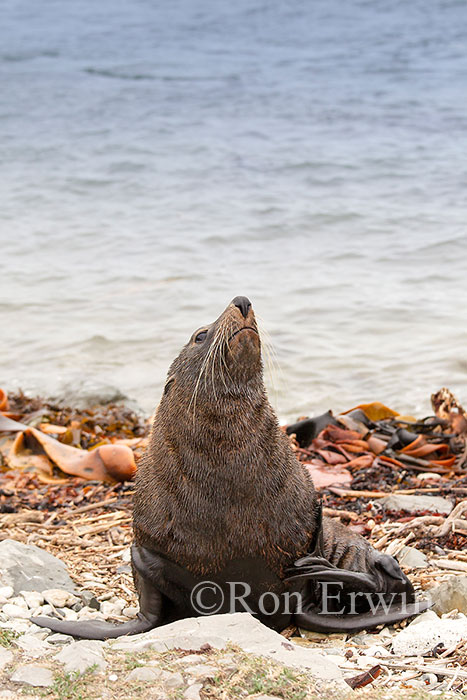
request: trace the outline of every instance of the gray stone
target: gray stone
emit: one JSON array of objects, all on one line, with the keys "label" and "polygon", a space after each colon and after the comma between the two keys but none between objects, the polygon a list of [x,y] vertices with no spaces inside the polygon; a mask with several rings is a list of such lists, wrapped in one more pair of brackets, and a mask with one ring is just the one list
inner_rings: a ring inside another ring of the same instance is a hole
[{"label": "gray stone", "polygon": [[16,594],[22,591],[42,591],[49,588],[53,585],[71,591],[75,588],[73,582],[69,576],[64,563],[49,553],[33,545],[27,545],[8,538],[0,542],[0,560],[2,564],[0,578],[2,586],[12,586]]},{"label": "gray stone", "polygon": [[179,688],[185,685],[184,679],[180,673],[170,673],[167,675],[164,674],[164,684],[167,689],[174,689]]},{"label": "gray stone", "polygon": [[150,667],[143,666],[138,668],[133,669],[127,676],[127,681],[134,682],[151,682],[159,679],[161,675],[161,671]]},{"label": "gray stone", "polygon": [[14,656],[12,652],[0,646],[0,672],[7,665],[13,661]]},{"label": "gray stone", "polygon": [[467,618],[462,615],[457,619],[437,619],[436,624],[432,619],[427,618],[414,624],[410,624],[404,629],[393,639],[392,646],[394,654],[405,656],[420,656],[434,649],[437,645],[441,643],[447,648],[467,638]]},{"label": "gray stone", "polygon": [[54,681],[53,673],[48,669],[40,666],[30,665],[23,666],[20,666],[10,678],[11,681],[17,683],[21,683],[37,687],[49,687],[53,685]]},{"label": "gray stone", "polygon": [[99,670],[105,670],[106,663],[103,657],[103,642],[94,640],[81,640],[70,644],[64,647],[54,658],[58,661],[64,664],[66,672],[75,671],[83,673],[90,667],[96,665]]},{"label": "gray stone", "polygon": [[194,684],[188,688],[184,693],[183,697],[187,700],[200,700],[201,696],[200,695],[200,691],[202,690],[203,686],[202,684]]},{"label": "gray stone", "polygon": [[182,665],[187,664],[187,665],[192,664],[198,664],[203,660],[203,656],[200,654],[189,654],[173,661],[174,664]]},{"label": "gray stone", "polygon": [[310,673],[318,679],[340,681],[343,675],[336,664],[323,654],[312,649],[296,645],[263,624],[248,613],[235,613],[184,619],[155,629],[145,633],[115,640],[110,640],[106,643],[114,649],[130,652],[151,649],[162,651],[177,648],[189,650],[196,649],[207,643],[218,649],[223,649],[230,642],[250,653],[264,656],[293,667],[309,669]]},{"label": "gray stone", "polygon": [[186,670],[186,672],[189,676],[199,680],[213,677],[217,672],[217,667],[207,664],[199,664],[194,666],[189,666]]},{"label": "gray stone", "polygon": [[412,513],[426,511],[444,514],[449,514],[452,510],[454,506],[450,500],[435,496],[404,495],[392,494],[382,498],[378,502],[387,510],[397,511],[402,510]]},{"label": "gray stone", "polygon": [[78,594],[82,601],[84,606],[88,607],[92,609],[99,610],[100,608],[100,604],[94,594],[90,591],[86,590],[82,590]]},{"label": "gray stone", "polygon": [[429,594],[434,604],[432,609],[440,615],[455,609],[467,615],[467,576],[454,576],[442,583],[438,586],[429,590]]},{"label": "gray stone", "polygon": [[54,644],[61,645],[69,643],[74,641],[72,636],[60,633],[55,633],[48,636],[47,641],[50,644]]},{"label": "gray stone", "polygon": [[426,555],[422,552],[416,548],[404,545],[397,553],[397,559],[400,565],[405,567],[412,568],[425,568],[428,561]]},{"label": "gray stone", "polygon": [[24,634],[15,641],[16,645],[20,647],[28,656],[36,658],[42,656],[49,650],[49,646],[47,642],[32,634]]}]

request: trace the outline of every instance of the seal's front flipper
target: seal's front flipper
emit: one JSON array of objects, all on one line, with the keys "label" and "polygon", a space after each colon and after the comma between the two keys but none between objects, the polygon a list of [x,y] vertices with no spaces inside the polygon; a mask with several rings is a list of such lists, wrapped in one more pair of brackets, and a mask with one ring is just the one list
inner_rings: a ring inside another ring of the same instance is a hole
[{"label": "seal's front flipper", "polygon": [[[139,593],[140,611],[135,619],[121,624],[114,624],[98,620],[69,621],[46,617],[32,617],[31,622],[40,626],[48,628],[53,631],[79,638],[102,640],[146,632],[163,623],[166,611],[166,602],[162,593],[154,584],[151,574],[142,558],[134,556],[135,552],[133,546],[132,556],[133,573],[136,587]],[[154,554],[150,560],[154,564],[156,558]]]},{"label": "seal's front flipper", "polygon": [[31,622],[39,626],[44,627],[56,632],[72,636],[77,638],[101,640],[110,639],[126,635],[131,635],[149,631],[155,626],[152,620],[145,617],[139,612],[137,618],[122,624],[114,624],[103,621],[97,620],[69,621],[46,617],[30,617]]}]

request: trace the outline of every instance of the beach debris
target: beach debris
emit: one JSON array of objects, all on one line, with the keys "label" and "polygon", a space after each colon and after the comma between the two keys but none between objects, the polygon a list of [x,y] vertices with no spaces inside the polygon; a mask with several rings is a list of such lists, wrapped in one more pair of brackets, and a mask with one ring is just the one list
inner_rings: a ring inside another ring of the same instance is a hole
[{"label": "beach debris", "polygon": [[[0,452],[8,468],[37,472],[40,480],[46,483],[58,482],[67,475],[77,476],[88,480],[117,481],[131,480],[136,471],[136,462],[132,446],[140,444],[142,440],[137,437],[108,439],[101,424],[105,424],[103,407],[85,411],[80,421],[70,419],[67,425],[54,424],[45,419],[53,417],[59,420],[63,411],[46,403],[31,413],[22,416],[23,420],[28,420],[31,424],[17,420],[21,415],[21,410],[24,406],[24,398],[21,394],[15,414],[0,412],[0,435],[8,434],[9,438],[0,440]],[[81,436],[84,431],[90,444],[82,444]],[[2,398],[6,392],[1,392],[0,401],[4,406],[8,406]],[[89,432],[96,439],[89,441]],[[33,426],[33,422],[38,422],[38,427]]]}]

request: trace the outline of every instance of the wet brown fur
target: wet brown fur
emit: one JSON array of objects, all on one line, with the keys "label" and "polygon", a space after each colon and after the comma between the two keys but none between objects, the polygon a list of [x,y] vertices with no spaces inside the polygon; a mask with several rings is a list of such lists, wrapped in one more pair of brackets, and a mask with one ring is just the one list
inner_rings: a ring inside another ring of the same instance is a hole
[{"label": "wet brown fur", "polygon": [[[308,551],[317,524],[318,503],[312,480],[295,456],[268,401],[262,375],[261,347],[253,309],[245,319],[237,307],[231,304],[216,321],[195,333],[170,368],[165,391],[157,410],[147,451],[138,468],[134,510],[135,542],[163,555],[199,576],[218,572],[230,560],[247,556],[262,556],[272,570],[282,577],[284,569]],[[362,538],[325,519],[325,551],[337,565],[363,569],[369,546]],[[199,333],[207,330],[205,341],[196,342]]]}]

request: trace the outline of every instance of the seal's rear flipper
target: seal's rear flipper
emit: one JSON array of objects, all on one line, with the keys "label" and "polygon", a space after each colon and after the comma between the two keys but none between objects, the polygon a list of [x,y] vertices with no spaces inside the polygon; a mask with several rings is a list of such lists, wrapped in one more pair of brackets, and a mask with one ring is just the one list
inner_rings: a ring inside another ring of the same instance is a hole
[{"label": "seal's rear flipper", "polygon": [[420,613],[432,606],[428,601],[416,601],[412,584],[402,571],[395,559],[369,548],[366,560],[367,571],[361,572],[337,567],[322,556],[313,554],[298,560],[292,568],[288,569],[289,576],[285,580],[290,589],[300,594],[300,604],[294,615],[295,622],[303,628],[325,633],[340,632],[355,632],[386,624],[391,624]]},{"label": "seal's rear flipper", "polygon": [[431,603],[427,601],[420,601],[412,604],[393,604],[388,606],[387,611],[381,610],[370,611],[365,613],[351,615],[323,614],[322,610],[316,607],[294,614],[294,621],[299,627],[321,633],[358,632],[365,629],[370,629],[380,625],[389,625],[421,613],[431,607]]}]

